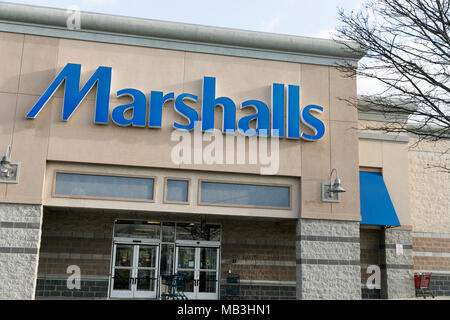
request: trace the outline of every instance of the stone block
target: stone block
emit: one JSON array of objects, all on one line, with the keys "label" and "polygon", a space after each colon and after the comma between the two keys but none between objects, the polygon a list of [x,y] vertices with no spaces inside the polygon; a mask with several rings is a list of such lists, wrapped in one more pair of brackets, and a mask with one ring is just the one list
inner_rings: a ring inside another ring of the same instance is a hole
[{"label": "stone block", "polygon": [[361,270],[359,262],[360,258],[359,229],[359,223],[350,221],[317,220],[309,219],[299,219],[297,226],[297,299],[361,299]]},{"label": "stone block", "polygon": [[42,206],[38,205],[12,204],[0,204],[0,222],[5,223],[14,222],[14,225],[9,225],[0,229],[0,281],[2,284],[2,290],[0,290],[0,299],[35,299],[36,279],[38,263],[38,253],[40,245],[40,228],[27,228],[28,223],[41,224],[42,218]]}]

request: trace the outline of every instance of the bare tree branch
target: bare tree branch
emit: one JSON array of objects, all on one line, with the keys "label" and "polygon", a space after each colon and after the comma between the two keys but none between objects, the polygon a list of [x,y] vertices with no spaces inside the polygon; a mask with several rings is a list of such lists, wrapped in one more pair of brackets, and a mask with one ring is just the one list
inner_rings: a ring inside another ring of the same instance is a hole
[{"label": "bare tree branch", "polygon": [[436,141],[443,139],[450,139],[450,36],[448,32],[450,28],[450,0],[369,0],[360,11],[347,13],[340,9],[339,14],[341,24],[338,28],[338,41],[346,45],[349,51],[356,52],[356,47],[345,44],[351,41],[368,51],[365,57],[357,69],[349,64],[337,67],[349,77],[359,77],[373,79],[382,85],[382,90],[376,96],[362,97],[356,101],[346,101],[353,106],[363,103],[374,106],[377,111],[391,118],[398,116],[399,120],[369,129],[397,133],[407,133],[418,137],[419,141],[426,139]]}]

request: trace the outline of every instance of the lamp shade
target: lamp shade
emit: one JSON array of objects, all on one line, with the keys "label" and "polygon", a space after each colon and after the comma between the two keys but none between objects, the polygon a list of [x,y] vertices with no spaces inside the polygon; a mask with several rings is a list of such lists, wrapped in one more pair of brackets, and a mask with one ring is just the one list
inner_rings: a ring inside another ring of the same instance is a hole
[{"label": "lamp shade", "polygon": [[336,178],[334,184],[331,186],[330,191],[331,192],[341,193],[342,192],[346,192],[346,191],[343,187],[342,189],[341,183],[339,178]]}]

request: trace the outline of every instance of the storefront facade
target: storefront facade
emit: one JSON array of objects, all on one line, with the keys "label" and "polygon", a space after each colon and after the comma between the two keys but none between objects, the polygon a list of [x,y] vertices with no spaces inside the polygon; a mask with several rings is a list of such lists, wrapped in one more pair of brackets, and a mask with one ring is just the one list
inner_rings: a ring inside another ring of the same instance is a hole
[{"label": "storefront facade", "polygon": [[[0,183],[0,267],[0,299],[64,298],[159,299],[166,293],[162,277],[182,271],[187,275],[185,293],[189,299],[224,299],[227,273],[240,274],[242,299],[360,299],[374,293],[365,287],[367,266],[380,265],[382,283],[377,295],[384,298],[413,298],[413,224],[411,220],[407,138],[358,133],[358,128],[366,119],[342,99],[356,98],[356,80],[344,76],[335,65],[344,62],[356,64],[363,54],[354,56],[332,41],[169,23],[96,14],[81,13],[81,29],[68,29],[66,10],[1,4],[0,19],[1,62],[0,102],[3,115],[0,120],[0,151],[11,145],[11,162],[20,165],[16,180]],[[394,228],[361,225],[360,171],[382,173],[400,225]],[[321,188],[335,167],[346,191],[338,201],[323,201]],[[77,271],[81,276],[80,286],[71,289],[68,284]],[[241,132],[255,129],[250,138]],[[402,244],[402,254],[396,253],[397,244]]]}]

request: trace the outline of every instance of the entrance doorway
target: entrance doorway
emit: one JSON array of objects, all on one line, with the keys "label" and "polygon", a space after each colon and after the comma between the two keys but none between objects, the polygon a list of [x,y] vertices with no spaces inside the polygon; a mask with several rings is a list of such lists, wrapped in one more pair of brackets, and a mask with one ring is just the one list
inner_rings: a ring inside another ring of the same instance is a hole
[{"label": "entrance doorway", "polygon": [[190,299],[218,299],[220,287],[220,249],[221,227],[217,224],[207,224],[203,221],[199,224],[183,222],[172,222],[129,220],[116,220],[114,228],[114,239],[112,251],[111,272],[109,296],[113,298],[137,298],[158,299],[163,294],[167,294],[168,289],[167,284],[162,280],[169,276],[181,272],[186,275],[185,295]]},{"label": "entrance doorway", "polygon": [[113,257],[114,257],[111,281],[111,297],[116,298],[156,298],[158,273],[159,249],[159,245],[154,243],[148,243],[136,241],[129,243],[115,243]]},{"label": "entrance doorway", "polygon": [[185,241],[179,241],[176,247],[176,272],[185,274],[186,278],[185,288],[184,292],[188,299],[218,299],[219,281],[219,263],[220,256],[219,243],[194,241],[195,242]]}]

